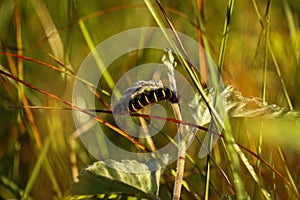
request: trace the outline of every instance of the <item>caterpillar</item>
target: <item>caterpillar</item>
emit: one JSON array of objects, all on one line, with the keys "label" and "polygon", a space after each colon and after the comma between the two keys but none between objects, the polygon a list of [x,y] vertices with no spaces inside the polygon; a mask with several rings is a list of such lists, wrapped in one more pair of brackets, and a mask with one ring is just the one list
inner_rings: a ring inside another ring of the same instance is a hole
[{"label": "caterpillar", "polygon": [[176,94],[176,92],[162,85],[161,81],[157,82],[153,81],[140,81],[136,83],[135,83],[133,87],[129,88],[125,91],[123,96],[114,107],[113,112],[116,113],[123,113],[128,112],[128,111],[133,113],[138,111],[146,106],[156,103],[160,101],[168,101],[171,103],[179,103],[179,100]]}]

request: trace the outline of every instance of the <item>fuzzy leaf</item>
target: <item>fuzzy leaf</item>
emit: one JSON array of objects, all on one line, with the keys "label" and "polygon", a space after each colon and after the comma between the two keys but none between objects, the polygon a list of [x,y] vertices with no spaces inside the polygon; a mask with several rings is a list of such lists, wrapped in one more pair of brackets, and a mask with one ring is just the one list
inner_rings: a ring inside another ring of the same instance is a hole
[{"label": "fuzzy leaf", "polygon": [[135,160],[123,160],[119,162],[112,160],[108,160],[106,161],[99,161],[88,167],[82,171],[79,177],[79,182],[73,185],[70,191],[71,195],[79,195],[102,194],[114,194],[112,193],[132,195],[142,198],[159,199],[158,196],[159,181],[162,171],[162,170],[159,166],[157,171],[151,172],[146,164],[140,163]]}]

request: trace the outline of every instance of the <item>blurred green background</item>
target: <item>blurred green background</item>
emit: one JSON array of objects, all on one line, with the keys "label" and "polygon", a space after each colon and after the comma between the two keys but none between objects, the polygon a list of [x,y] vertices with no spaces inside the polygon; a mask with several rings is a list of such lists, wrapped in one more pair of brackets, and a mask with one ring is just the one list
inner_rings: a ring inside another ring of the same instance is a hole
[{"label": "blurred green background", "polygon": [[[200,41],[199,32],[199,18],[202,22],[202,30],[207,42],[205,48],[217,64],[221,55],[225,57],[222,67],[222,76],[225,83],[236,86],[246,96],[254,96],[264,98],[268,103],[300,111],[299,89],[300,85],[300,5],[297,0],[249,1],[235,1],[232,16],[228,15],[227,8],[230,1],[195,1],[163,1],[161,2],[176,30]],[[96,45],[113,35],[132,28],[158,26],[143,1],[103,1],[93,0],[87,1],[79,0],[57,1],[27,0],[23,1],[0,0],[0,69],[5,70],[35,86],[71,102],[72,89],[74,77],[66,76],[64,72],[76,72],[92,48],[88,44],[89,39]],[[2,76],[0,87],[0,197],[4,199],[20,199],[24,193],[35,199],[60,199],[66,193],[81,169],[95,161],[77,138],[71,111],[55,109],[26,109],[10,108],[11,105],[30,105],[60,107],[67,107],[56,100]],[[235,140],[257,154],[280,172],[292,186],[286,188],[286,183],[264,164],[258,164],[257,159],[250,154],[246,154],[259,178],[259,184],[253,180],[246,169],[242,167],[245,189],[253,199],[264,199],[258,188],[262,187],[269,191],[272,199],[296,199],[299,195],[299,129],[293,124],[276,123],[266,128],[265,134],[260,135],[260,121],[244,119],[233,119],[231,123]],[[191,163],[187,164],[185,179],[190,190],[183,189],[182,199],[204,199],[204,188],[205,160],[200,160],[194,155],[197,165],[202,170],[201,174]],[[120,65],[113,74],[116,81],[124,73],[141,62],[160,61],[161,53],[151,52],[133,60],[125,57],[113,64]],[[217,168],[212,166],[210,199],[217,199],[232,192],[221,177]],[[226,174],[231,177],[230,167],[224,153],[225,149],[221,140],[217,144],[213,154]],[[162,199],[169,199],[172,192],[173,175],[167,170],[161,181],[160,195]],[[225,52],[221,54],[224,24],[230,18],[230,24]],[[151,1],[161,20],[165,21],[155,1]],[[50,69],[38,61],[55,66],[62,71]],[[200,147],[196,143],[191,150],[191,155]],[[79,22],[83,23],[87,29],[85,33]],[[103,95],[104,100],[109,104],[109,97]],[[103,115],[108,120],[112,120],[109,115]],[[104,91],[111,92],[104,84]],[[266,94],[261,93],[265,88]],[[106,107],[100,105],[101,110]],[[171,164],[170,169],[176,167]]]}]

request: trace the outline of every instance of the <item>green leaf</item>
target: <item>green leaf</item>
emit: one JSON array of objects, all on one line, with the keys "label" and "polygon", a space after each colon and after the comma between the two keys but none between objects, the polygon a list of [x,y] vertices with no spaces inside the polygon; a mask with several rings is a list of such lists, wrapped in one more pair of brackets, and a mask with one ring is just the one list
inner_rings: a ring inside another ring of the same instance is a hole
[{"label": "green leaf", "polygon": [[103,194],[111,194],[115,193],[120,194],[125,194],[131,196],[135,196],[141,198],[159,199],[157,195],[158,195],[159,182],[162,171],[162,169],[158,163],[154,163],[157,167],[158,171],[150,171],[149,166],[143,163],[139,163],[138,161],[134,160],[123,160],[120,162],[113,160],[107,160],[105,161],[99,161],[88,167],[82,171],[79,177],[80,181],[72,186],[70,191],[71,195],[80,195]]}]

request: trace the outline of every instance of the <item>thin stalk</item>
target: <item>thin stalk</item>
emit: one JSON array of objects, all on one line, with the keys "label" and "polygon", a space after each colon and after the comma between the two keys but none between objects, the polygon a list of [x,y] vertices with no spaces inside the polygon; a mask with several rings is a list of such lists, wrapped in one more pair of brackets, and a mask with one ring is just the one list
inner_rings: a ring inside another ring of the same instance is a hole
[{"label": "thin stalk", "polygon": [[149,130],[146,128],[147,126],[146,120],[142,117],[138,117],[139,121],[140,121],[141,127],[143,127],[144,138],[146,138],[147,143],[149,146],[151,151],[154,152],[157,150],[155,146],[154,142],[151,137],[149,133]]},{"label": "thin stalk", "polygon": [[[179,123],[178,128],[179,133],[178,136],[178,150],[177,165],[175,181],[173,192],[173,199],[175,200],[179,200],[181,192],[183,178],[185,162],[186,152],[186,147],[187,137],[185,134],[185,128],[186,127]],[[167,49],[164,54],[162,58],[162,61],[167,68],[167,71],[170,87],[173,90],[177,93],[177,88],[176,81],[174,73],[174,68],[176,67],[176,63],[173,55],[171,50]],[[177,120],[182,121],[182,117],[179,105],[178,103],[174,103],[176,104],[172,104],[173,111],[175,116]]]},{"label": "thin stalk", "polygon": [[234,0],[229,0],[229,3],[227,9],[227,14],[224,25],[223,32],[223,38],[221,43],[220,52],[218,63],[218,67],[220,72],[222,71],[223,63],[225,55],[225,51],[227,43],[228,37],[229,27],[232,15],[233,10]]},{"label": "thin stalk", "polygon": [[45,141],[45,142],[41,151],[39,155],[38,159],[29,179],[25,188],[24,193],[22,197],[22,200],[25,199],[27,199],[36,179],[38,176],[44,161],[46,160],[47,153],[51,143],[51,137],[48,137]]},{"label": "thin stalk", "polygon": [[269,40],[268,39],[267,43],[270,54],[272,59],[274,63],[275,68],[279,79],[280,79],[280,81],[284,94],[285,97],[289,108],[291,111],[294,110],[293,106],[291,102],[291,100],[288,93],[285,82],[282,76],[280,68],[274,53],[271,45]]},{"label": "thin stalk", "polygon": [[[21,26],[21,22],[19,12],[19,7],[18,2],[19,1],[15,0],[15,15],[16,31],[16,35],[17,51],[18,56],[20,56],[24,55],[23,54],[22,37]],[[23,79],[23,60],[19,57],[18,57],[17,62],[17,75],[19,79]],[[22,100],[23,92],[23,85],[19,83],[18,84],[19,89],[18,92],[18,96],[20,102]]]},{"label": "thin stalk", "polygon": [[[207,200],[209,199],[209,186],[211,171],[211,167],[210,156],[207,156],[206,161],[206,168],[205,172],[206,170],[205,185],[205,190],[204,199]],[[208,145],[207,152],[209,153],[211,148],[213,136],[213,134],[210,134]]]},{"label": "thin stalk", "polygon": [[[274,200],[278,199],[276,197],[276,188],[277,190],[276,181],[276,175],[273,171],[272,173],[273,185],[273,191],[274,197],[273,195],[273,200]],[[272,156],[271,158],[273,159]],[[273,166],[274,168],[274,163]]]},{"label": "thin stalk", "polygon": [[99,117],[95,116],[86,110],[83,110],[81,109],[77,106],[68,101],[65,100],[53,94],[49,93],[44,90],[38,88],[32,85],[25,81],[21,80],[16,77],[12,76],[12,75],[1,70],[0,69],[0,74],[1,74],[7,77],[25,85],[38,92],[48,96],[61,102],[68,106],[69,106],[75,110],[79,110],[84,113],[92,117],[96,120],[101,123],[120,134],[129,140],[133,143],[139,148],[146,151],[149,151],[146,147],[136,140],[136,139],[125,132],[116,127]]},{"label": "thin stalk", "polygon": [[295,66],[299,66],[300,56],[300,51],[299,53],[300,45],[300,41],[299,26],[299,22],[297,17],[296,16],[298,15],[293,16],[293,8],[291,4],[287,1],[283,1],[285,14],[289,32],[292,43],[293,50],[294,52],[294,56],[296,64]]},{"label": "thin stalk", "polygon": [[[17,55],[18,55],[17,60],[17,68],[16,73],[18,73],[13,75],[17,76],[19,79],[23,80],[24,79],[23,58],[22,60],[23,52],[22,36],[21,25],[21,19],[19,13],[19,7],[18,2],[19,1],[15,0],[15,16],[16,30],[16,34],[17,50],[18,48]],[[25,112],[27,116],[33,136],[38,147],[41,148],[41,142],[40,135],[35,123],[34,117],[30,109],[25,109]],[[28,106],[29,104],[27,98],[24,93],[24,89],[22,84],[18,82],[18,99],[24,106]],[[22,116],[18,115],[18,121],[21,121],[21,117]]]},{"label": "thin stalk", "polygon": [[[263,81],[262,98],[264,102],[266,99],[266,95],[267,79],[267,74],[268,58],[268,46],[266,43],[265,47],[264,64],[263,77]],[[266,12],[265,17],[266,21],[266,25],[265,36],[267,42],[269,39],[269,29],[270,25],[269,21],[270,17],[270,2],[272,1],[269,1]]]},{"label": "thin stalk", "polygon": [[[266,100],[267,79],[267,75],[268,59],[268,47],[266,42],[265,44],[264,53],[263,77],[262,94],[261,94],[263,102],[267,101]],[[265,41],[268,41],[269,39],[269,29],[270,25],[269,21],[270,17],[270,9],[271,1],[268,1],[268,3],[266,9],[265,14],[266,30],[264,27],[262,19],[260,19],[259,20],[262,25],[263,29],[263,32],[265,37]],[[258,148],[258,155],[261,155],[262,150],[263,138],[263,133],[264,121],[261,121],[260,124],[259,138],[258,145],[257,150]],[[256,172],[258,175],[259,176],[261,172],[260,165],[261,164],[260,160],[257,160],[256,167]],[[258,7],[257,6],[256,2],[253,0],[253,2],[256,12],[259,13]],[[259,18],[260,18],[260,14],[259,14]]]},{"label": "thin stalk", "polygon": [[228,117],[226,115],[224,126],[225,124],[225,129],[224,133],[225,143],[228,150],[227,155],[230,165],[234,182],[234,186],[236,191],[237,198],[238,200],[243,199],[244,199],[245,191],[244,184],[242,180],[242,174],[241,170],[240,161],[238,155],[241,152],[239,146],[236,144],[232,134],[230,125]]},{"label": "thin stalk", "polygon": [[[0,56],[2,54],[9,56],[6,58],[12,57],[16,57],[19,59],[20,59],[36,63],[58,72],[71,77],[78,80],[83,83],[89,86],[95,90],[99,91],[104,94],[108,96],[110,95],[107,91],[103,90],[100,89],[96,86],[85,80],[80,77],[76,76],[74,72],[71,70],[65,67],[61,68],[48,63],[25,56],[22,55],[22,56],[8,52],[0,52]],[[16,74],[14,73],[13,73],[13,69],[11,69],[13,74]]]},{"label": "thin stalk", "polygon": [[[185,161],[186,153],[186,144],[185,127],[181,124],[179,124],[178,129],[179,129],[178,140],[178,150],[177,167],[176,172],[175,183],[173,191],[173,200],[179,200],[180,198],[181,191],[183,178],[184,172]],[[180,110],[179,104],[175,103],[177,104],[172,104],[172,106],[176,119],[181,121],[182,120],[182,116]]]},{"label": "thin stalk", "polygon": [[294,181],[292,176],[288,167],[288,165],[286,161],[285,157],[280,147],[277,147],[278,152],[280,156],[281,160],[283,164],[284,169],[287,175],[287,178],[289,182],[292,187],[292,188],[295,192],[297,199],[299,196],[299,194],[295,181]]},{"label": "thin stalk", "polygon": [[[3,174],[0,174],[0,181],[1,185],[2,185],[7,188],[13,192],[15,196],[12,197],[12,196],[9,198],[16,198],[16,199],[21,197],[24,193],[24,190],[16,183],[10,179],[10,178]],[[27,200],[32,200],[34,199],[30,196],[27,196]]]},{"label": "thin stalk", "polygon": [[[95,45],[87,29],[83,20],[81,18],[78,22],[85,39],[97,64],[97,65],[108,85],[111,90],[113,90],[115,86],[114,80],[113,79],[109,72],[106,69],[102,59],[101,58],[95,49]],[[116,96],[121,96],[120,92],[118,90],[114,90],[116,91]]]},{"label": "thin stalk", "polygon": [[207,58],[207,55],[211,55],[210,46],[209,48],[209,43],[205,35],[205,31],[206,32],[203,20],[204,20],[204,9],[203,0],[195,0],[197,1],[192,1],[193,5],[194,9],[195,7],[195,12],[197,19],[197,23],[196,27],[197,27],[198,40],[200,45],[206,51],[200,50],[199,51],[199,57],[200,69],[199,69],[201,76],[201,81],[203,85],[205,85],[209,79],[209,70],[211,66],[207,66],[210,64]]},{"label": "thin stalk", "polygon": [[[284,79],[283,79],[280,68],[272,48],[269,37],[266,38],[267,45],[270,55],[272,59],[278,76],[280,80],[281,85],[289,108],[290,110],[294,110],[293,106],[291,102],[291,100],[288,94]],[[252,0],[256,13],[260,21],[260,24],[264,30],[265,31],[266,31],[264,26],[262,18],[257,7],[256,1],[254,0]],[[266,8],[270,8],[271,2],[271,1],[268,2],[268,7]],[[267,12],[269,16],[270,11],[268,9]],[[268,17],[267,15],[266,17]]]},{"label": "thin stalk", "polygon": [[209,199],[209,188],[210,184],[208,183],[210,183],[211,165],[210,159],[211,158],[207,157],[206,164],[206,168],[205,173],[206,171],[205,182],[205,188],[204,199],[207,200]]}]

